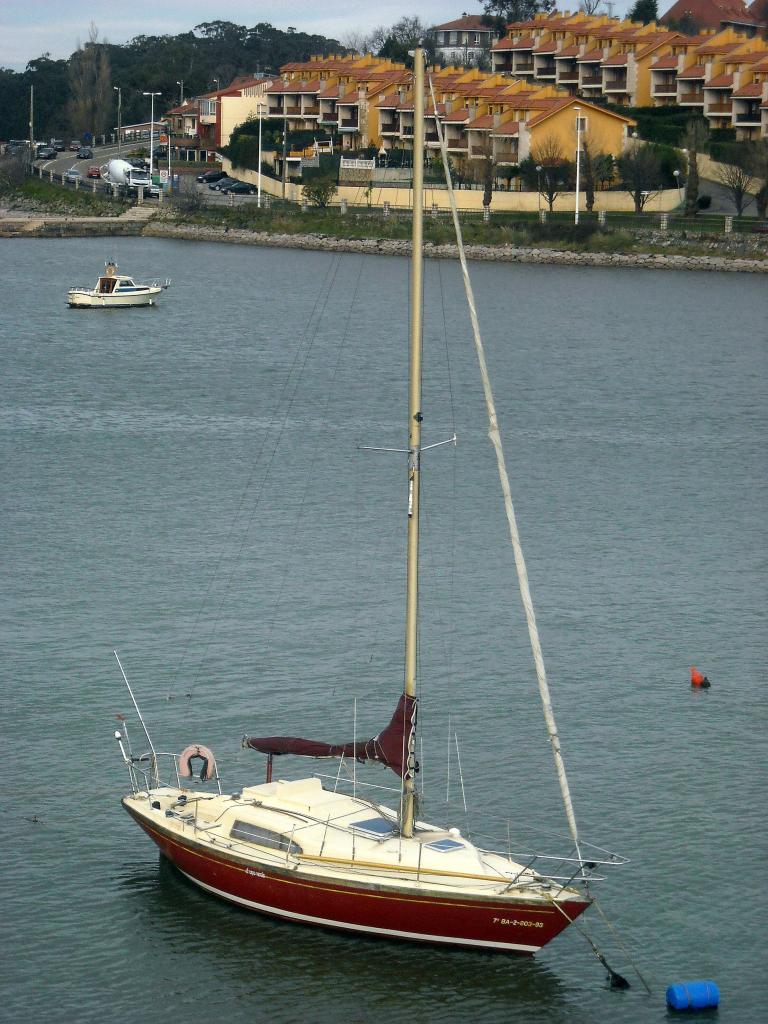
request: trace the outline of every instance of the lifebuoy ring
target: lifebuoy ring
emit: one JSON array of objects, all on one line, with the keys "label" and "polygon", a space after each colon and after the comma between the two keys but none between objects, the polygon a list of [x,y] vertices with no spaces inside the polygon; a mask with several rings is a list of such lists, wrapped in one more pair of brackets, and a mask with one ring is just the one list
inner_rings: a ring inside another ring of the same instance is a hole
[{"label": "lifebuoy ring", "polygon": [[194,773],[190,761],[200,758],[203,762],[199,776],[202,781],[207,781],[217,776],[215,757],[210,749],[200,744],[192,744],[185,748],[179,756],[179,776],[192,779]]}]

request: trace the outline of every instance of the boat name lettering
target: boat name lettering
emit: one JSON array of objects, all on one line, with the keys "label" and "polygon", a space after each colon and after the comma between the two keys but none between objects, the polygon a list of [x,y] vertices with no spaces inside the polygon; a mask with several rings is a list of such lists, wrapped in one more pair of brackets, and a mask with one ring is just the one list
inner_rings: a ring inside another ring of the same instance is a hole
[{"label": "boat name lettering", "polygon": [[262,878],[266,878],[265,873],[251,869],[252,868],[246,868],[245,873],[251,876]]}]

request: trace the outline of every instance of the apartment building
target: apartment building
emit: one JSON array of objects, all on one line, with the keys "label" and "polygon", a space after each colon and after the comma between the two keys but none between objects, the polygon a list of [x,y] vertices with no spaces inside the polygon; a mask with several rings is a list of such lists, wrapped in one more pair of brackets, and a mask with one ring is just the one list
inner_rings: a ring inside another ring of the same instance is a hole
[{"label": "apartment building", "polygon": [[489,57],[491,45],[498,37],[498,31],[484,23],[482,15],[464,15],[460,18],[433,27],[431,31],[435,42],[435,56],[444,63],[464,66],[479,65]]},{"label": "apartment building", "polygon": [[[580,107],[581,129],[597,150],[619,155],[635,122],[592,104],[551,85],[513,81],[501,74],[488,74],[473,68],[450,66],[429,71],[436,102],[429,99],[425,119],[425,147],[436,151],[439,147],[438,119],[445,134],[447,148],[457,166],[469,174],[476,163],[491,157],[497,165],[514,165],[538,149],[545,139],[565,154],[575,151],[576,107]],[[382,157],[394,149],[411,149],[414,130],[414,110],[410,72],[404,66],[370,57],[344,57],[314,58],[308,62],[287,64],[281,70],[282,80],[273,84],[267,93],[269,115],[284,118],[290,129],[315,127],[332,133],[343,151],[374,147]]]},{"label": "apartment building", "polygon": [[768,106],[765,85],[765,62],[768,58],[768,42],[758,34],[748,34],[731,26],[690,37],[653,23],[646,25],[604,16],[555,12],[549,15],[536,15],[532,20],[508,25],[506,37],[494,43],[491,51],[493,72],[530,84],[554,85],[574,96],[629,106],[659,106],[677,104],[700,112],[714,128],[734,128],[738,139],[768,137]]}]

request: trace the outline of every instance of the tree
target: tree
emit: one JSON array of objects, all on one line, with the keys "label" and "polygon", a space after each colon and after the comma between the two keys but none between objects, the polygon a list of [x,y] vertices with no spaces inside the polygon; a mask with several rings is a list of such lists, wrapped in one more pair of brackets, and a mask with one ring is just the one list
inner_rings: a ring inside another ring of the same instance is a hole
[{"label": "tree", "polygon": [[418,46],[422,46],[425,50],[428,62],[433,62],[435,45],[428,26],[421,22],[419,16],[404,16],[387,31],[387,35],[383,44],[377,52],[378,56],[402,63],[410,67],[412,63],[410,52]]},{"label": "tree", "polygon": [[486,23],[493,25],[503,33],[508,24],[530,20],[538,13],[550,13],[555,10],[557,0],[482,0]]},{"label": "tree", "polygon": [[86,43],[77,49],[70,59],[69,68],[70,100],[68,104],[69,121],[74,133],[81,137],[87,131],[99,136],[105,131],[112,105],[112,92],[109,60],[104,44],[98,42],[98,29],[92,21],[89,31],[89,37]]},{"label": "tree", "polygon": [[751,143],[749,163],[750,170],[758,185],[755,199],[757,216],[764,220],[768,211],[768,140],[763,139]]},{"label": "tree", "polygon": [[560,144],[554,136],[549,136],[531,150],[531,155],[521,162],[520,169],[521,176],[527,189],[538,191],[545,199],[551,213],[556,199],[562,192],[570,191],[574,178],[575,164],[564,157]]},{"label": "tree", "polygon": [[634,141],[617,160],[617,164],[622,187],[632,196],[636,213],[640,214],[650,198],[659,192],[661,173],[661,161],[655,147],[651,144],[646,144]]},{"label": "tree", "polygon": [[585,136],[582,140],[582,145],[580,163],[580,168],[583,178],[586,210],[592,213],[595,203],[595,189],[596,183],[604,170],[607,154],[595,151],[589,138]]},{"label": "tree", "polygon": [[666,21],[666,27],[671,30],[676,31],[684,35],[697,35],[701,27],[691,12],[686,11],[679,19],[670,19]]},{"label": "tree", "polygon": [[314,205],[319,208],[326,208],[337,191],[337,185],[334,179],[330,176],[318,176],[307,181],[303,186],[302,192],[303,198]]},{"label": "tree", "polygon": [[685,214],[693,217],[698,211],[699,182],[698,167],[698,153],[707,146],[709,138],[709,128],[707,122],[702,119],[693,118],[689,121],[684,137],[684,145],[688,152],[688,162],[686,188],[686,199]]},{"label": "tree", "polygon": [[755,196],[750,194],[750,189],[755,186],[752,178],[748,152],[740,147],[732,147],[730,152],[726,153],[726,161],[720,165],[716,172],[716,179],[729,193],[736,212],[736,216],[740,218],[745,210],[754,200]]},{"label": "tree", "polygon": [[651,22],[655,23],[658,19],[657,0],[636,0],[635,4],[629,11],[627,17],[632,21],[647,24]]},{"label": "tree", "polygon": [[584,14],[590,16],[596,14],[599,9],[604,0],[581,0],[579,7],[579,11]]}]

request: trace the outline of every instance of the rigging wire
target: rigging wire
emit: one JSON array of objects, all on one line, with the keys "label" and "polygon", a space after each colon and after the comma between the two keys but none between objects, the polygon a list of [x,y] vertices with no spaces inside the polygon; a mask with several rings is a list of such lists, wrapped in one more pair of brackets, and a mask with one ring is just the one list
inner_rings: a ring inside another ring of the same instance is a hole
[{"label": "rigging wire", "polygon": [[319,323],[328,304],[330,293],[341,262],[341,253],[336,255],[326,273],[311,311],[301,342],[295,350],[293,360],[274,408],[269,426],[265,432],[259,452],[254,461],[221,551],[206,592],[200,604],[193,628],[184,650],[174,680],[178,678],[188,649],[227,553],[227,548],[231,539],[259,463],[266,449],[269,437],[278,420],[278,410],[292,383],[293,388],[262,478],[231,571],[225,585],[224,591],[215,612],[208,639],[193,676],[191,687],[197,682],[218,629],[224,604],[227,598],[235,572],[234,566],[242,553],[250,527],[262,497],[293,403],[300,380],[319,328]]},{"label": "rigging wire", "polygon": [[[525,613],[544,715],[570,831],[580,860],[579,836],[548,685],[524,556],[522,551],[499,428],[496,410],[488,373],[483,344],[481,339],[474,295],[468,271],[456,201],[452,186],[446,146],[439,117],[435,116],[435,120],[443,163],[465,289],[470,312],[474,341],[480,369],[489,421],[489,436],[495,452],[517,572],[522,601]],[[430,75],[429,84],[434,106],[437,111],[433,82]]]},{"label": "rigging wire", "polygon": [[[344,328],[341,334],[340,341],[320,418],[321,423],[326,422],[328,410],[334,390],[333,385],[336,380],[341,364],[344,351],[349,337],[352,315],[362,273],[363,261],[359,259],[357,275],[351,297]],[[264,655],[269,651],[279,610],[293,563],[289,558],[285,566],[277,598],[273,606],[272,617],[263,649]],[[302,492],[293,528],[295,538],[305,512],[312,474],[308,473],[305,478]],[[321,440],[319,434],[310,459],[310,465],[314,465]],[[295,557],[299,546],[294,543],[291,547],[291,555]]]}]

